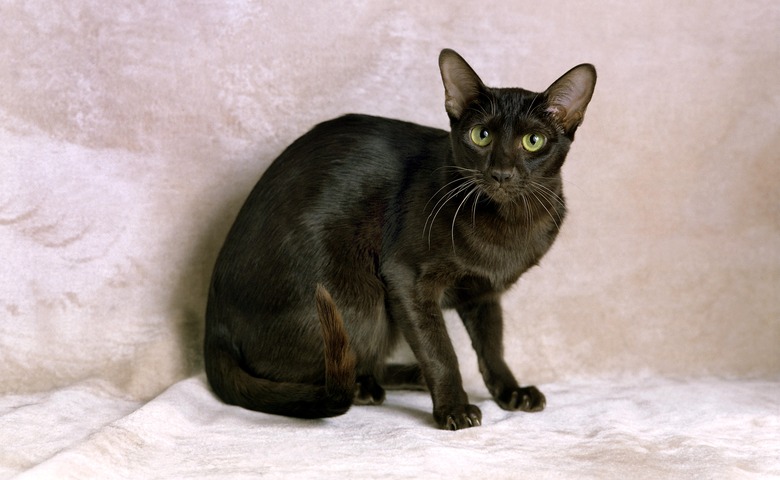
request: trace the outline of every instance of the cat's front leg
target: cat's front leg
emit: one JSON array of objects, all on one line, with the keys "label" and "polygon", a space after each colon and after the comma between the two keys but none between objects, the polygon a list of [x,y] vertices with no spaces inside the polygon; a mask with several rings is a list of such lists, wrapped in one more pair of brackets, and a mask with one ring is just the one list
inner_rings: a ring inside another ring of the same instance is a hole
[{"label": "cat's front leg", "polygon": [[469,404],[467,395],[462,386],[462,380],[456,355],[446,328],[443,316],[437,301],[424,295],[424,289],[409,288],[401,294],[397,288],[389,288],[389,297],[390,312],[394,321],[398,324],[417,359],[425,382],[431,394],[433,402],[433,415],[436,422],[441,428],[454,430],[481,425],[481,411],[474,405]]},{"label": "cat's front leg", "polygon": [[501,308],[498,296],[462,304],[457,310],[469,334],[479,362],[479,368],[488,389],[493,397],[500,407],[506,410],[519,410],[529,412],[534,412],[544,410],[546,403],[545,396],[534,386],[520,387],[517,381],[507,365],[503,357],[503,324]]}]

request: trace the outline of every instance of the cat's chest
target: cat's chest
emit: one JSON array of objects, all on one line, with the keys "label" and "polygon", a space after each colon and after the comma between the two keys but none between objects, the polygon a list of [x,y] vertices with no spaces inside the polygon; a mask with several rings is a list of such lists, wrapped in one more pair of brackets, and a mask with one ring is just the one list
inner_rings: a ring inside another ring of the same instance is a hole
[{"label": "cat's chest", "polygon": [[477,218],[460,227],[453,248],[453,256],[456,263],[465,270],[469,270],[471,274],[475,274],[489,279],[498,286],[504,285],[508,287],[525,271],[535,265],[550,248],[558,232],[558,224],[544,219],[529,219],[512,223],[501,222],[494,219],[481,219]]},{"label": "cat's chest", "polygon": [[550,247],[554,238],[542,234],[542,230],[519,232],[514,236],[509,232],[499,237],[495,235],[483,236],[476,228],[472,234],[459,238],[456,234],[454,249],[451,245],[447,256],[434,255],[422,265],[421,274],[418,280],[418,289],[423,292],[439,292],[437,297],[444,308],[453,308],[471,298],[485,295],[500,294],[509,289],[525,271],[534,266]]}]

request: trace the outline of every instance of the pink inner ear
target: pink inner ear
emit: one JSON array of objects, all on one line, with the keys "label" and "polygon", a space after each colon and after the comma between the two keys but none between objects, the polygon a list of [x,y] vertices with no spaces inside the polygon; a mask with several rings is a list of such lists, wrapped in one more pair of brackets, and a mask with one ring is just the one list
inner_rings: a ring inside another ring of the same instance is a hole
[{"label": "pink inner ear", "polygon": [[547,91],[549,104],[547,111],[557,119],[564,127],[568,131],[576,127],[582,122],[586,108],[591,98],[595,84],[595,71],[592,66],[581,65],[572,69],[556,81]]},{"label": "pink inner ear", "polygon": [[559,105],[550,105],[545,111],[549,113],[561,121],[563,121],[565,117],[566,113],[566,109]]},{"label": "pink inner ear", "polygon": [[455,99],[455,98],[446,91],[445,107],[446,111],[451,115],[456,118],[460,117],[462,113],[462,108],[459,103]]},{"label": "pink inner ear", "polygon": [[552,105],[545,110],[552,115],[556,120],[562,124],[565,131],[569,131],[570,129],[575,128],[581,124],[584,117],[584,108],[580,111],[567,112],[567,109],[559,105]]}]

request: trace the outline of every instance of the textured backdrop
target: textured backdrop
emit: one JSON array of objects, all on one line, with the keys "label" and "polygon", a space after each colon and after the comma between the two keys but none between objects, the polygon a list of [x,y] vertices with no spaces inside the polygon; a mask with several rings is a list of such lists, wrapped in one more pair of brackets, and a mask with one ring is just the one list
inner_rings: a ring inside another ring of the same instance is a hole
[{"label": "textured backdrop", "polygon": [[[148,400],[169,386],[202,371],[201,347],[206,288],[219,247],[240,205],[259,176],[285,146],[316,123],[350,111],[388,116],[446,128],[447,120],[436,55],[446,46],[459,51],[490,86],[517,86],[540,91],[576,63],[592,62],[600,73],[596,92],[563,171],[570,214],[552,251],[505,298],[508,362],[522,380],[542,384],[600,377],[749,378],[771,380],[780,377],[780,34],[780,8],[775,1],[723,2],[398,2],[151,2],[78,0],[71,2],[0,2],[0,272],[0,393],[33,394],[97,379],[134,402]],[[482,388],[467,336],[454,317],[448,318],[469,390]]]}]

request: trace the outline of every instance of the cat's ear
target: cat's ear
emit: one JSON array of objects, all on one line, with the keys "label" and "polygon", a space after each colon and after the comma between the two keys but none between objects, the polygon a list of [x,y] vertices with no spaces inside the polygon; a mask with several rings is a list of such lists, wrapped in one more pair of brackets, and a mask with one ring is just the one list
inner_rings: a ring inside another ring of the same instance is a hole
[{"label": "cat's ear", "polygon": [[587,106],[591,99],[594,90],[597,77],[595,67],[589,64],[581,64],[571,69],[552,84],[544,93],[547,100],[547,110],[550,114],[563,128],[568,135],[573,135],[577,127],[582,123]]},{"label": "cat's ear", "polygon": [[439,55],[439,65],[445,90],[445,107],[448,114],[452,119],[459,119],[467,106],[475,100],[484,88],[482,81],[474,71],[459,54],[449,49],[444,49]]}]

